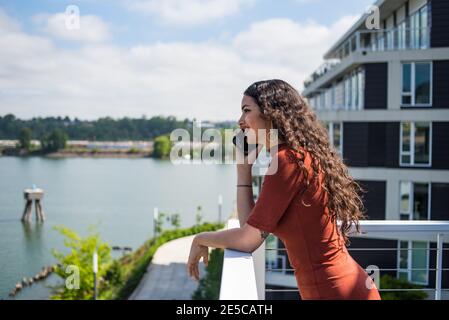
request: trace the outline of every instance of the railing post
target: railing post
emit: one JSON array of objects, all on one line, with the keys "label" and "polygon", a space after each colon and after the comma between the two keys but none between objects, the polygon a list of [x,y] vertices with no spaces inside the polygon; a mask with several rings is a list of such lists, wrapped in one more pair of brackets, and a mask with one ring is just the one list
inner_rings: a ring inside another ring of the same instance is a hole
[{"label": "railing post", "polygon": [[439,233],[437,236],[437,246],[436,267],[436,285],[435,296],[435,300],[441,300],[441,296],[442,278],[442,263],[443,249],[442,251],[443,245],[443,234]]}]

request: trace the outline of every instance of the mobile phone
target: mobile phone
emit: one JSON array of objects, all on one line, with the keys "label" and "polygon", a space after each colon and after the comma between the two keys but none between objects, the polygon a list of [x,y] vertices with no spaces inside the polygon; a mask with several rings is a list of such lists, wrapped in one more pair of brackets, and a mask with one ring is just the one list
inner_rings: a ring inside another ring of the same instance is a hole
[{"label": "mobile phone", "polygon": [[243,130],[240,130],[233,138],[232,143],[240,150],[242,150],[245,157],[248,156],[249,152],[257,148],[259,144],[248,144],[247,140],[247,136],[245,135]]}]

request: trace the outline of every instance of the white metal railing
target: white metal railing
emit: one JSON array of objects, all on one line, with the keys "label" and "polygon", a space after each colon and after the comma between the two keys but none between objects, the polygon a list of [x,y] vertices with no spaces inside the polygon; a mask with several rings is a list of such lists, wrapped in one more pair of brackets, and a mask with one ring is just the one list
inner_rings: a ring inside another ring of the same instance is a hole
[{"label": "white metal railing", "polygon": [[325,62],[304,81],[304,88],[306,88],[314,82],[338,66],[343,59],[355,52],[378,52],[398,50],[420,50],[430,48],[431,27],[411,28],[395,27],[397,28],[374,30],[365,30],[357,31],[336,50],[329,62]]},{"label": "white metal railing", "polygon": [[[263,277],[257,274],[255,267],[257,261],[260,260],[264,266],[264,244],[252,254],[228,249],[224,249],[224,256],[222,274],[219,300],[264,300],[265,288]],[[227,229],[238,228],[240,227],[239,221],[236,219],[230,219],[227,223]]]},{"label": "white metal railing", "polygon": [[[435,271],[435,288],[405,289],[379,288],[379,291],[422,291],[435,292],[435,300],[440,300],[443,292],[449,292],[449,288],[442,288],[442,277],[443,271],[449,271],[443,267],[443,252],[448,252],[449,248],[443,248],[443,243],[449,243],[449,221],[408,221],[386,220],[360,221],[361,229],[361,234],[356,233],[354,226],[350,233],[351,237],[375,239],[435,242],[437,248],[427,248],[421,249],[429,251],[434,250],[436,254],[435,268],[409,268],[405,269],[393,268],[379,268],[378,272],[393,271]],[[294,276],[285,274],[286,271],[295,271],[291,269],[270,267],[265,267],[265,257],[256,260],[252,259],[250,254],[240,254],[234,253],[230,250],[226,250],[223,268],[222,287],[220,298],[231,299],[254,299],[256,295],[256,289],[261,283],[253,283],[262,281],[264,292],[298,292],[295,281]],[[271,273],[276,273],[277,279],[290,278],[279,282],[290,282],[289,289],[265,289],[265,271],[267,276]],[[384,248],[354,248],[348,247],[348,251],[372,251],[393,250],[397,252],[404,250],[418,250],[420,249]],[[270,250],[281,251],[287,249],[277,248],[264,248],[263,252]],[[264,295],[259,292],[256,296],[260,299],[264,299]],[[260,270],[257,278],[255,270]],[[234,221],[231,225],[238,226]]]}]

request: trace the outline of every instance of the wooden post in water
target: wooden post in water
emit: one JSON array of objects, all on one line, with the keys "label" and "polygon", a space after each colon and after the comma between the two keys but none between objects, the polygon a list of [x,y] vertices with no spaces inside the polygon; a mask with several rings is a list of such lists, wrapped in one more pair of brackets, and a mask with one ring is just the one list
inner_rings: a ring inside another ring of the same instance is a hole
[{"label": "wooden post in water", "polygon": [[45,222],[45,216],[42,207],[41,201],[45,192],[41,189],[37,188],[32,189],[24,189],[24,197],[26,201],[25,207],[22,218],[22,222],[31,222],[33,202],[34,201],[35,206],[36,220],[39,222]]}]

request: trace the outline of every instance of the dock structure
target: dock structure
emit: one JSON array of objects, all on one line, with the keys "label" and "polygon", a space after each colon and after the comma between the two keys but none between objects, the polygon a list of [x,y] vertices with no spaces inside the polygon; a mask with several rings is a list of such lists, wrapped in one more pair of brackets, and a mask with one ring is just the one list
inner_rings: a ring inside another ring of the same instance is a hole
[{"label": "dock structure", "polygon": [[39,222],[45,222],[45,216],[42,207],[42,201],[44,194],[44,190],[37,188],[31,189],[24,189],[24,197],[26,202],[24,211],[22,217],[22,222],[31,222],[32,211],[33,201],[35,206],[36,220]]}]

